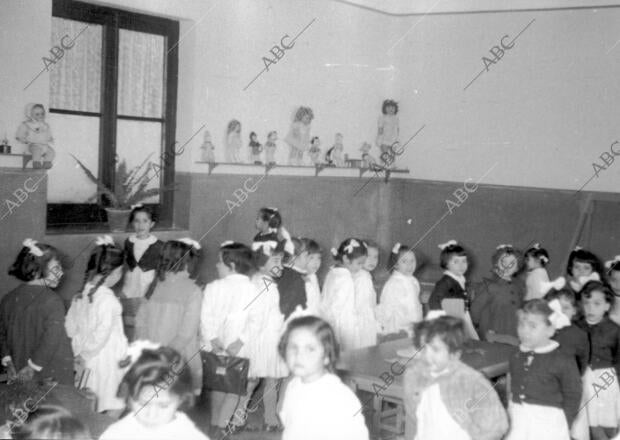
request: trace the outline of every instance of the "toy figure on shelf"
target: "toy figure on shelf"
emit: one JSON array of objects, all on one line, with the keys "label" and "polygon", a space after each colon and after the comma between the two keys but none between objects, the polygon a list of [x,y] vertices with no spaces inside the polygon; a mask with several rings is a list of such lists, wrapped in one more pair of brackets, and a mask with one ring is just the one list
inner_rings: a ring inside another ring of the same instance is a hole
[{"label": "toy figure on shelf", "polygon": [[333,146],[328,150],[325,156],[325,160],[328,165],[338,167],[344,167],[345,165],[343,155],[344,146],[343,145],[343,137],[341,133],[337,133],[335,136],[335,142]]},{"label": "toy figure on shelf", "polygon": [[309,155],[312,162],[312,164],[317,165],[321,164],[322,162],[320,158],[321,149],[320,147],[321,143],[319,138],[320,137],[316,136],[312,138],[311,142],[311,146],[309,150]]},{"label": "toy figure on shelf", "polygon": [[399,109],[396,101],[387,99],[383,102],[382,109],[382,113],[378,120],[378,132],[376,142],[382,153],[391,151],[389,147],[399,140],[399,122],[398,113]]},{"label": "toy figure on shelf", "polygon": [[215,163],[215,156],[214,152],[215,148],[211,141],[211,136],[209,131],[205,131],[203,143],[200,148],[201,150],[201,162]]},{"label": "toy figure on shelf", "polygon": [[372,147],[370,143],[366,142],[364,142],[360,148],[361,153],[362,151],[362,157],[361,155],[362,161],[362,168],[369,168],[373,167],[377,164],[377,160],[370,154],[370,151]]},{"label": "toy figure on shelf", "polygon": [[258,165],[262,165],[261,154],[263,150],[263,146],[257,141],[257,134],[254,132],[250,132],[250,139],[249,146],[251,149],[251,162]]},{"label": "toy figure on shelf", "polygon": [[23,121],[18,128],[16,135],[17,140],[27,145],[29,151],[32,155],[33,164],[33,168],[37,169],[44,168],[48,169],[52,167],[52,163],[55,157],[55,151],[50,145],[53,141],[50,127],[45,121],[45,110],[43,104],[37,104],[31,103],[26,106],[25,111],[26,120]]},{"label": "toy figure on shelf", "polygon": [[242,163],[241,156],[242,141],[241,138],[241,123],[237,120],[233,119],[228,123],[226,139],[225,140],[226,154],[226,158],[227,162],[234,163]]},{"label": "toy figure on shelf", "polygon": [[303,154],[310,148],[310,134],[311,122],[315,116],[311,108],[302,106],[296,111],[295,116],[288,133],[284,140],[290,146],[289,165],[303,165]]},{"label": "toy figure on shelf", "polygon": [[277,132],[275,131],[268,132],[267,141],[265,145],[265,161],[267,165],[274,165],[276,164],[275,160],[275,156],[277,136]]},{"label": "toy figure on shelf", "polygon": [[8,143],[8,140],[5,132],[5,135],[0,146],[0,154],[11,154],[11,147]]}]

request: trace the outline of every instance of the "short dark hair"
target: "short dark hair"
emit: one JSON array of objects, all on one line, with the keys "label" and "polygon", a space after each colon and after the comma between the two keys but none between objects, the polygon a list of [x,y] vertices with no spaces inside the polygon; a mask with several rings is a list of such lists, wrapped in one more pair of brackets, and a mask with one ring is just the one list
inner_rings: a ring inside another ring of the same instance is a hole
[{"label": "short dark hair", "polygon": [[555,299],[564,299],[570,302],[572,306],[578,309],[578,305],[577,296],[573,290],[567,288],[563,288],[558,290],[553,289],[548,292],[543,298],[548,302],[549,302]]},{"label": "short dark hair", "polygon": [[524,257],[526,260],[529,256],[539,261],[539,262],[543,268],[548,264],[549,260],[549,255],[546,249],[540,247],[536,245],[526,250]]},{"label": "short dark hair", "polygon": [[295,330],[301,328],[306,328],[313,332],[323,347],[325,355],[328,360],[328,364],[326,368],[330,373],[335,373],[335,366],[339,356],[339,345],[332,327],[324,320],[315,316],[303,316],[290,321],[284,333],[280,339],[278,346],[278,351],[282,359],[286,360],[286,353],[290,335]]},{"label": "short dark hair", "polygon": [[[255,250],[253,259],[255,268],[259,269],[265,265],[274,254],[278,254],[284,256],[284,247],[285,241],[278,241],[276,247],[271,251],[271,255],[266,255],[263,251],[262,246]],[[254,242],[254,246],[262,242]]]},{"label": "short dark hair", "polygon": [[91,434],[81,421],[74,416],[66,409],[60,406],[52,405],[40,405],[28,418],[27,423],[15,428],[12,432],[12,438],[18,440],[49,438],[59,438],[73,440],[92,438]]},{"label": "short dark hair", "polygon": [[596,281],[590,281],[585,284],[580,292],[581,297],[589,299],[594,291],[598,291],[602,293],[606,302],[613,305],[614,303],[614,294],[610,287],[609,287],[602,282]]},{"label": "short dark hair", "polygon": [[333,256],[336,261],[343,263],[343,258],[346,256],[350,260],[352,260],[367,255],[367,249],[364,241],[356,238],[346,238],[340,245]]},{"label": "short dark hair", "polygon": [[457,256],[461,257],[463,256],[468,257],[466,250],[459,244],[454,244],[446,247],[441,250],[440,257],[440,267],[443,269],[447,269],[448,263],[452,257]]},{"label": "short dark hair", "polygon": [[48,266],[50,261],[55,259],[61,262],[60,253],[55,247],[41,243],[35,245],[43,252],[43,256],[36,256],[31,252],[29,247],[23,246],[14,262],[10,267],[8,271],[9,275],[13,276],[22,281],[27,282],[40,278],[45,278],[49,275]]},{"label": "short dark hair", "polygon": [[163,245],[157,270],[159,280],[164,281],[166,272],[171,272],[176,273],[185,270],[190,274],[190,278],[195,279],[201,255],[201,250],[195,248],[189,244],[176,240],[169,240]]},{"label": "short dark hair", "polygon": [[282,219],[281,215],[277,209],[268,207],[264,207],[259,209],[258,214],[261,219],[269,224],[267,225],[271,228],[279,228],[282,224]]},{"label": "short dark hair", "polygon": [[425,329],[426,332],[425,337],[427,343],[436,337],[437,337],[447,346],[450,353],[457,353],[461,352],[466,339],[464,323],[461,319],[450,316],[441,316],[428,322],[428,324]]},{"label": "short dark hair", "polygon": [[520,310],[520,313],[527,314],[533,314],[541,316],[544,318],[547,325],[552,325],[552,324],[549,318],[553,312],[547,302],[543,299],[531,299],[533,300],[526,301],[523,306]]},{"label": "short dark hair", "polygon": [[382,108],[382,112],[383,114],[387,114],[387,107],[389,106],[393,106],[395,109],[395,114],[397,114],[399,110],[398,104],[395,100],[387,99],[383,101]]},{"label": "short dark hair", "polygon": [[140,204],[132,208],[131,212],[129,216],[129,223],[132,223],[137,213],[142,212],[146,213],[149,217],[151,221],[156,222],[156,217],[154,211],[150,207],[145,205]]},{"label": "short dark hair", "polygon": [[235,272],[245,275],[250,275],[255,270],[254,261],[254,255],[251,249],[244,244],[233,242],[220,247],[220,253],[222,261],[226,266],[232,269],[234,263]]},{"label": "short dark hair", "polygon": [[416,256],[413,248],[406,245],[400,245],[397,253],[390,252],[388,259],[388,269],[392,272],[394,271],[395,267],[402,255],[409,252],[413,253],[417,260],[417,256]]},{"label": "short dark hair", "polygon": [[574,262],[580,262],[590,264],[592,270],[602,276],[603,274],[603,266],[599,258],[593,253],[587,250],[583,249],[577,249],[572,251],[569,255],[566,272],[571,276],[573,276],[572,269]]},{"label": "short dark hair", "polygon": [[128,402],[130,400],[137,401],[142,390],[146,387],[162,387],[180,398],[184,403],[193,404],[193,389],[191,373],[188,365],[177,351],[169,347],[162,347],[155,349],[144,349],[138,358],[130,367],[124,376],[118,388],[117,397],[121,398]]}]

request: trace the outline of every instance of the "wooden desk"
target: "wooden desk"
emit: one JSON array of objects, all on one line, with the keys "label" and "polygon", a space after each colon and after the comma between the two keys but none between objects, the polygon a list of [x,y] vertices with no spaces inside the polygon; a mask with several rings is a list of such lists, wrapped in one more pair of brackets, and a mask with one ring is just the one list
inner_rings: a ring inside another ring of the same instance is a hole
[{"label": "wooden desk", "polygon": [[[388,342],[375,346],[343,353],[337,365],[337,369],[341,372],[345,381],[355,389],[372,393],[371,400],[361,402],[363,406],[371,402],[374,411],[371,432],[377,433],[380,424],[381,400],[387,400],[402,405],[403,393],[403,380],[404,372],[400,374],[393,374],[403,370],[395,365],[391,372],[391,366],[394,359],[398,358],[401,365],[406,363],[408,359],[400,357],[396,354],[397,350],[406,349],[412,347],[412,341],[408,338]],[[462,362],[483,373],[487,378],[492,379],[508,373],[508,363],[510,355],[515,351],[516,347],[503,344],[478,341],[468,341],[461,357]],[[393,382],[388,386],[380,376],[385,373],[389,373],[393,378]],[[422,356],[421,352],[416,356]]]}]

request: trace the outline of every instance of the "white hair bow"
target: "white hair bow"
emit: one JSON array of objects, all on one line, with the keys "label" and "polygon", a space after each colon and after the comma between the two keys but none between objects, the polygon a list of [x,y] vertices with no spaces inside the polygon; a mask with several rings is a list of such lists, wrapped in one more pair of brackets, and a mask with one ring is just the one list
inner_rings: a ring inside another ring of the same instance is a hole
[{"label": "white hair bow", "polygon": [[176,240],[192,247],[193,248],[197,250],[201,249],[201,245],[195,240],[192,239],[188,237],[184,237]]},{"label": "white hair bow", "polygon": [[565,287],[566,281],[564,277],[558,277],[558,278],[552,281],[545,282],[545,281],[541,282],[540,285],[540,289],[543,294],[545,294],[549,292],[552,288],[556,290],[559,290]]},{"label": "white hair bow", "polygon": [[34,240],[30,238],[28,238],[23,241],[22,245],[28,248],[30,253],[38,257],[44,256],[44,252],[37,246],[37,241]]},{"label": "white hair bow", "polygon": [[278,209],[274,207],[270,207],[266,208],[269,209],[275,212],[278,212]]},{"label": "white hair bow", "polygon": [[338,255],[338,252],[336,248],[332,247],[330,250],[331,254],[335,257],[339,256]]},{"label": "white hair bow", "polygon": [[228,245],[234,244],[234,241],[232,240],[227,240],[223,242],[222,242],[220,246],[221,247],[230,246]]},{"label": "white hair bow", "polygon": [[397,242],[392,249],[392,253],[397,255],[401,247],[401,243],[399,242]]},{"label": "white hair bow", "polygon": [[562,328],[567,327],[571,325],[570,319],[562,312],[561,304],[558,299],[554,299],[548,303],[549,306],[553,312],[549,317],[549,320],[556,330],[558,330]]},{"label": "white hair bow", "polygon": [[584,249],[580,246],[575,246],[574,250],[572,251],[578,251]]},{"label": "white hair bow", "polygon": [[534,243],[532,247],[534,249],[539,250],[541,248],[540,243]]},{"label": "white hair bow", "polygon": [[360,246],[359,242],[355,239],[351,239],[350,241],[344,248],[344,249],[348,255],[349,254],[353,252],[355,248]]},{"label": "white hair bow", "polygon": [[131,368],[132,365],[139,359],[142,354],[144,350],[156,350],[160,348],[162,344],[152,342],[148,340],[137,340],[132,342],[127,349],[126,358],[122,362],[127,368]]},{"label": "white hair bow", "polygon": [[256,251],[261,250],[262,253],[267,256],[271,256],[273,252],[273,250],[277,247],[278,243],[275,241],[255,241],[257,242],[253,242],[251,247],[253,251]]},{"label": "white hair bow", "polygon": [[608,270],[609,269],[615,264],[620,262],[620,255],[616,255],[613,259],[606,262],[605,261],[605,266]]},{"label": "white hair bow", "polygon": [[111,236],[106,234],[107,235],[98,236],[95,242],[96,247],[97,246],[115,246],[114,240]]},{"label": "white hair bow", "polygon": [[501,244],[496,247],[496,250],[505,249],[503,248],[508,248],[512,249],[513,247],[513,245],[511,244]]},{"label": "white hair bow", "polygon": [[544,255],[542,255],[538,258],[541,258],[539,259],[545,263],[548,263],[549,261],[549,259]]},{"label": "white hair bow", "polygon": [[428,321],[433,320],[442,316],[446,316],[447,314],[444,310],[440,309],[441,310],[432,310],[428,312],[424,319],[426,321]]},{"label": "white hair bow", "polygon": [[138,208],[142,208],[145,206],[141,203],[137,203],[137,204],[130,205],[130,209],[133,210]]},{"label": "white hair bow", "polygon": [[446,248],[450,246],[455,246],[459,243],[455,240],[449,240],[448,242],[441,244],[438,245],[438,246],[442,251]]}]

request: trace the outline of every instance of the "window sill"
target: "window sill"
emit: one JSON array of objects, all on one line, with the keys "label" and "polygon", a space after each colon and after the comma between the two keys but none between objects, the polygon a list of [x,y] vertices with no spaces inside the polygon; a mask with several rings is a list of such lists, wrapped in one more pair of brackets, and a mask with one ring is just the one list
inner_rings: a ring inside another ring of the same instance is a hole
[{"label": "window sill", "polygon": [[[47,236],[70,235],[89,235],[97,234],[124,235],[132,233],[132,231],[128,229],[124,232],[111,232],[107,223],[88,223],[86,224],[61,224],[51,225],[47,227],[45,233]],[[187,229],[174,226],[162,225],[164,226],[155,227],[152,231],[155,235],[161,233],[187,231]]]}]

